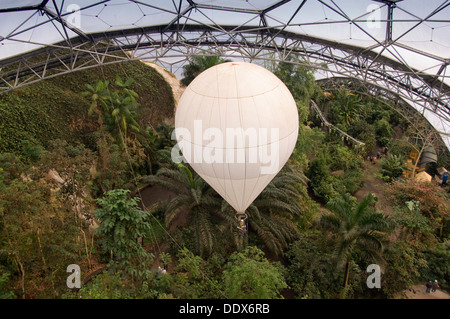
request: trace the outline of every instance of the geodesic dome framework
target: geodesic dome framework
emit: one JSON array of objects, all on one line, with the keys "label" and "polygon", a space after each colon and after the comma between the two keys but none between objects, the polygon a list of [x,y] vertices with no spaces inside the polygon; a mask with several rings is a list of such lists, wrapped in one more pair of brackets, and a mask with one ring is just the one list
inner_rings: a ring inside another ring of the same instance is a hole
[{"label": "geodesic dome framework", "polygon": [[154,61],[177,75],[189,57],[195,55],[221,55],[228,58],[252,62],[275,61],[291,61],[291,55],[302,55],[300,63],[316,69],[316,79],[351,78],[372,88],[380,88],[407,102],[410,107],[418,111],[436,128],[445,144],[450,148],[450,83],[447,68],[449,61],[450,1],[434,0],[427,1],[399,0],[358,1],[330,0],[142,0],[5,0],[0,3],[0,94],[31,83],[66,73],[108,64],[140,59]]}]

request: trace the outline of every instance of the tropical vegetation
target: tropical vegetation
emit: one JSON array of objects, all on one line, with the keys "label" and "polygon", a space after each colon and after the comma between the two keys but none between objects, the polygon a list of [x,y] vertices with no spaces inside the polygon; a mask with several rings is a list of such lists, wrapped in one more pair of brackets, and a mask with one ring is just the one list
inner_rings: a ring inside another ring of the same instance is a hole
[{"label": "tropical vegetation", "polygon": [[[394,298],[413,286],[436,278],[443,289],[449,289],[449,226],[450,200],[447,186],[415,180],[407,168],[418,164],[407,159],[425,147],[429,134],[417,135],[417,127],[427,127],[420,115],[412,118],[400,113],[394,102],[354,87],[325,88],[315,81],[313,70],[305,66],[301,57],[291,57],[284,62],[264,65],[286,84],[296,101],[300,124],[297,144],[288,162],[246,211],[248,227],[245,237],[237,229],[236,212],[189,165],[171,162],[174,99],[169,86],[157,72],[140,62],[130,62],[126,68],[115,66],[103,67],[101,72],[77,72],[0,95],[0,298],[135,299],[215,298]],[[183,70],[183,84],[188,85],[201,71],[228,60],[218,56],[191,57]],[[375,263],[382,268],[381,288],[370,289],[366,284],[367,266]],[[80,265],[82,281],[81,289],[67,288],[67,268],[70,264]],[[438,164],[448,168],[449,152],[436,141]],[[309,107],[312,99],[331,125],[324,125],[323,120]],[[433,166],[420,167],[431,173],[437,170]],[[375,164],[368,157],[379,156]]]}]

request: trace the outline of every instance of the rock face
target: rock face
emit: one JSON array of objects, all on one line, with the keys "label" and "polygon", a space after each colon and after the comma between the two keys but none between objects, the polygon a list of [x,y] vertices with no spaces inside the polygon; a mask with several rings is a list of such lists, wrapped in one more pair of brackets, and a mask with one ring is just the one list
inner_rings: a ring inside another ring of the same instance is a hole
[{"label": "rock face", "polygon": [[[88,195],[82,188],[80,190],[73,192],[67,194],[67,198],[70,202],[72,207],[73,212],[77,215],[77,217],[85,221],[89,226],[90,230],[96,229],[98,225],[92,215],[91,210],[85,199]],[[64,178],[54,169],[50,169],[47,174],[46,178],[53,182],[54,187],[51,188],[51,192],[55,193],[65,189],[69,187],[69,186],[77,188],[78,186],[76,182],[74,183],[68,176]],[[79,196],[76,194],[79,193]]]},{"label": "rock face", "polygon": [[64,181],[60,176],[56,170],[52,169],[50,169],[47,175],[48,177],[54,181],[59,184],[64,184]]}]

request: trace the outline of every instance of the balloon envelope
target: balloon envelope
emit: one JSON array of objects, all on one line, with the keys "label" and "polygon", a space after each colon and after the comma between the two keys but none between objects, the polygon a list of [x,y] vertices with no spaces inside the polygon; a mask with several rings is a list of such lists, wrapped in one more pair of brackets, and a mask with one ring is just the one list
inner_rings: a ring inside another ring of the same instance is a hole
[{"label": "balloon envelope", "polygon": [[196,77],[186,89],[179,101],[175,116],[175,133],[177,141],[183,155],[192,168],[238,212],[243,213],[254,200],[281,169],[289,158],[295,146],[298,135],[298,113],[296,104],[287,87],[276,76],[266,69],[254,64],[242,62],[230,62],[217,65],[206,70]]}]

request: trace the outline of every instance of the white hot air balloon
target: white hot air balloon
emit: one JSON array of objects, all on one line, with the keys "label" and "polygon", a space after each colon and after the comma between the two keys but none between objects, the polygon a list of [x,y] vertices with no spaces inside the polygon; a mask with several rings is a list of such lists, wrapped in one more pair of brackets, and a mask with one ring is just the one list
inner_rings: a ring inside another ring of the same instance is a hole
[{"label": "white hot air balloon", "polygon": [[295,146],[298,135],[298,113],[296,104],[291,94],[282,81],[265,68],[254,64],[242,62],[230,62],[217,65],[206,70],[196,77],[186,89],[181,98],[177,107],[175,117],[175,135],[180,149],[185,159],[198,174],[212,187],[240,214],[244,214],[248,207],[281,169],[289,158]]}]

